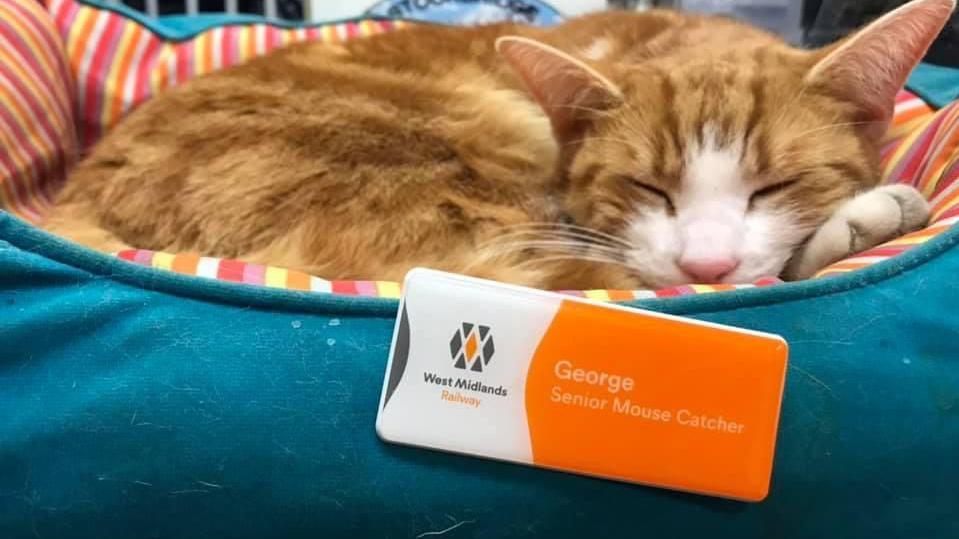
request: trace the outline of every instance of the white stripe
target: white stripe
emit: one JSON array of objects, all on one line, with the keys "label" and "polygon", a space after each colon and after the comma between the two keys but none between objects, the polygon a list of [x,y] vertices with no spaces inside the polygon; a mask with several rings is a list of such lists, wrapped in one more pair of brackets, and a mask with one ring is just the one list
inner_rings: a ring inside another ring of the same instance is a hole
[{"label": "white stripe", "polygon": [[169,53],[166,59],[166,66],[168,75],[167,80],[168,88],[178,84],[177,75],[176,63],[178,52],[175,45],[171,45],[168,51]]},{"label": "white stripe", "polygon": [[158,0],[146,0],[146,10],[148,15],[152,17],[157,17],[159,14],[158,4]]},{"label": "white stripe", "polygon": [[238,0],[226,0],[225,7],[225,12],[229,14],[236,14],[238,11]]},{"label": "white stripe", "polygon": [[895,112],[896,114],[923,107],[926,105],[924,101],[920,99],[914,99],[895,105]]},{"label": "white stripe", "polygon": [[872,264],[886,260],[892,257],[888,256],[860,256],[858,257],[852,257],[844,259],[835,264]]},{"label": "white stripe", "polygon": [[137,78],[137,74],[148,44],[153,34],[147,31],[142,31],[138,41],[124,82],[122,112],[127,112],[132,106],[134,98],[134,94]]},{"label": "white stripe", "polygon": [[87,82],[89,79],[89,75],[90,66],[97,51],[100,47],[100,41],[104,33],[108,18],[108,12],[101,12],[96,14],[96,19],[91,36],[86,45],[84,55],[81,60],[77,76],[78,80],[78,92],[77,97],[79,110],[86,112],[86,105],[85,101],[86,97]]},{"label": "white stripe", "polygon": [[262,25],[255,26],[254,35],[255,50],[257,55],[264,55],[266,52],[266,28]]},{"label": "white stripe", "polygon": [[936,205],[953,194],[957,191],[959,191],[959,180],[951,182],[949,186],[932,199],[930,201],[931,205]]},{"label": "white stripe", "polygon": [[335,28],[336,28],[336,32],[338,36],[341,41],[348,39],[347,29],[345,24],[337,24]]},{"label": "white stripe", "polygon": [[195,15],[199,13],[198,4],[198,0],[186,0],[186,11],[187,15]]},{"label": "white stripe", "polygon": [[219,265],[219,260],[215,258],[205,257],[201,257],[198,262],[196,273],[197,276],[202,277],[216,279]]},{"label": "white stripe", "polygon": [[332,287],[331,282],[320,278],[310,276],[310,290],[314,292],[323,292],[328,293],[332,292]]},{"label": "white stripe", "polygon": [[213,59],[213,70],[220,70],[223,66],[223,48],[224,32],[222,27],[216,27],[211,34]]},{"label": "white stripe", "polygon": [[265,16],[272,19],[277,17],[277,0],[264,0],[265,8]]}]

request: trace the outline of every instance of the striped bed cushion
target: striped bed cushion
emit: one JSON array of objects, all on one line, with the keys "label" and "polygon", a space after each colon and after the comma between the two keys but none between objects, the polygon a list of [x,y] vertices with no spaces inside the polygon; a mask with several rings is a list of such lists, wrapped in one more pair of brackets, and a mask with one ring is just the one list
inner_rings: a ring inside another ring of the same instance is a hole
[{"label": "striped bed cushion", "polygon": [[[3,204],[29,219],[39,219],[72,159],[78,144],[69,125],[70,78],[63,73],[67,67],[75,82],[75,115],[80,148],[87,148],[135,106],[159,92],[192,77],[235,64],[293,42],[318,40],[332,42],[389,31],[402,24],[385,21],[355,21],[295,29],[256,25],[218,27],[181,42],[165,41],[138,23],[114,12],[91,7],[74,0],[47,0],[47,8],[67,53],[46,53],[33,78],[48,83],[57,82],[37,110],[54,111],[48,122],[63,131],[33,129],[33,137],[10,137],[6,133],[28,132],[29,114],[19,117],[20,131],[5,127],[6,116],[0,116],[0,142],[18,154],[43,156],[16,176],[1,171]],[[940,234],[959,220],[959,103],[934,112],[916,96],[904,91],[899,95],[895,120],[882,155],[886,181],[911,183],[923,191],[934,205],[933,223],[929,227],[825,268],[817,277],[826,277],[865,267],[901,253]],[[399,283],[379,281],[330,281],[291,270],[195,255],[129,250],[117,254],[130,262],[185,274],[266,287],[376,297],[399,297]],[[777,284],[774,278],[747,285],[690,285],[655,291],[620,291],[614,290],[568,291],[564,293],[600,300],[618,300],[698,294]],[[32,32],[48,38],[33,38],[32,46],[50,41],[51,28],[32,0],[3,0],[0,4],[0,40],[12,25],[3,23],[12,14],[30,19]],[[0,75],[8,76],[3,66],[9,62],[0,48]],[[0,104],[12,99],[3,92],[8,85],[0,84]],[[60,141],[59,145],[40,142]]]},{"label": "striped bed cushion", "polygon": [[0,5],[0,206],[28,221],[37,222],[50,206],[56,190],[62,183],[68,167],[74,162],[77,150],[72,103],[73,95],[72,80],[59,34],[43,7],[34,0],[1,0]]}]

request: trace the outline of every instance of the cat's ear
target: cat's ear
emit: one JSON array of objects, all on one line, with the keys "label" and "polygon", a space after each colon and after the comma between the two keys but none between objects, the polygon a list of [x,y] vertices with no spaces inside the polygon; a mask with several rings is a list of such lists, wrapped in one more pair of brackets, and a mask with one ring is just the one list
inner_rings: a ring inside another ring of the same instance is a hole
[{"label": "cat's ear", "polygon": [[535,40],[511,36],[499,38],[496,42],[496,49],[509,63],[516,73],[520,76],[535,99],[550,119],[555,134],[561,143],[571,140],[594,112],[612,108],[622,101],[622,94],[615,84],[589,66],[565,53]]},{"label": "cat's ear", "polygon": [[878,139],[884,134],[892,117],[896,95],[902,88],[911,72],[921,60],[948,20],[956,6],[956,0],[914,0],[883,16],[845,40],[818,53],[821,57],[806,75],[806,83],[824,87],[860,108],[866,133]]}]

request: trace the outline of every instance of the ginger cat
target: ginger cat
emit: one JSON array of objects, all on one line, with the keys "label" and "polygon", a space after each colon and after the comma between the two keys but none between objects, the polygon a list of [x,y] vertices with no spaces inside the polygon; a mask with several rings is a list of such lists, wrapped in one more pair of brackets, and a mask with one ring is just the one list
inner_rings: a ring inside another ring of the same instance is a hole
[{"label": "ginger cat", "polygon": [[644,288],[688,283],[739,283],[767,276],[806,278],[824,265],[925,225],[929,211],[921,195],[909,186],[879,186],[878,148],[892,113],[895,95],[952,13],[956,0],[915,0],[836,45],[812,52],[792,48],[773,35],[731,20],[658,10],[641,13],[611,12],[587,16],[547,29],[504,24],[471,28],[419,27],[337,45],[304,44],[186,83],[144,104],[108,135],[74,171],[46,228],[92,247],[110,251],[128,246],[169,251],[190,251],[296,268],[327,278],[400,280],[410,267],[424,266],[544,288]]}]

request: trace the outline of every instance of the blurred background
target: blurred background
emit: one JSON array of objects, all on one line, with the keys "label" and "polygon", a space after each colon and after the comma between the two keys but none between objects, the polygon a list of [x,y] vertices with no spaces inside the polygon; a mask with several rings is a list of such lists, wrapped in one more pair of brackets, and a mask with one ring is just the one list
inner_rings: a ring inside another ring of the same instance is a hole
[{"label": "blurred background", "polygon": [[[833,42],[880,15],[902,4],[908,0],[380,0],[100,0],[101,3],[120,3],[152,16],[178,16],[205,13],[247,14],[294,22],[315,22],[356,17],[366,14],[443,22],[485,23],[508,19],[535,24],[551,24],[563,17],[604,9],[647,9],[655,7],[667,7],[702,12],[723,14],[743,19],[777,32],[792,43],[817,46]],[[959,15],[954,15],[950,23],[934,46],[926,60],[931,63],[959,67]]]}]

